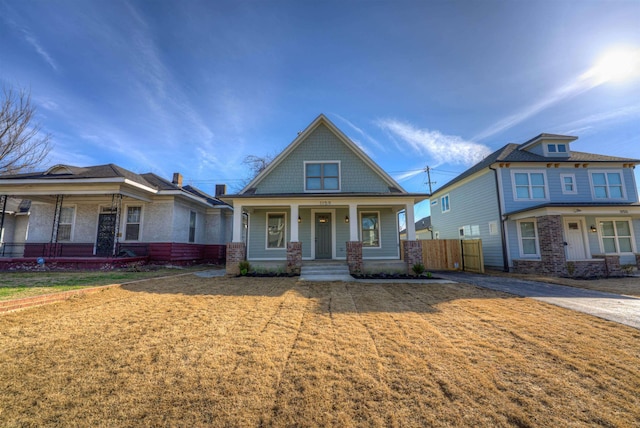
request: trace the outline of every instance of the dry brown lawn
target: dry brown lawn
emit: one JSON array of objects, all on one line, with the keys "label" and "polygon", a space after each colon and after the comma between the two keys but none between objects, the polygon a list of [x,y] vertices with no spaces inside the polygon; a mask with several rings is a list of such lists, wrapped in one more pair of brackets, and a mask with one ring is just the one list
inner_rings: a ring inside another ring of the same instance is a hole
[{"label": "dry brown lawn", "polygon": [[640,331],[550,305],[461,284],[408,284],[304,283],[289,279],[208,279],[187,276],[135,284],[0,317],[0,427],[45,426],[223,426],[234,427],[279,426],[591,426],[640,426]]}]

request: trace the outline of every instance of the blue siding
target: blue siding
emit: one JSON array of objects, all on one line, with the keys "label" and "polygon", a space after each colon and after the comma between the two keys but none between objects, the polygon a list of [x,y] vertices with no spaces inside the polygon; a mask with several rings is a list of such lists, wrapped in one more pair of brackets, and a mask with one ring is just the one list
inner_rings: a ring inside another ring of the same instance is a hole
[{"label": "blue siding", "polygon": [[257,184],[256,194],[291,193],[304,193],[304,161],[340,161],[341,167],[341,192],[389,192],[388,184],[360,158],[340,140],[325,125],[321,124],[275,168]]},{"label": "blue siding", "polygon": [[[440,239],[459,239],[459,228],[468,225],[479,226],[480,235],[470,237],[482,239],[485,265],[492,266],[503,266],[502,254],[501,227],[494,172],[488,169],[484,174],[472,181],[463,184],[449,191],[450,212],[441,213],[440,197],[447,193],[437,193],[437,205],[431,205],[431,214],[434,233],[439,232]],[[492,236],[489,231],[489,222],[497,222],[497,233]]]},{"label": "blue siding", "polygon": [[[546,165],[541,165],[537,168],[521,167],[504,168],[500,170],[502,179],[505,202],[505,209],[507,213],[547,203],[560,202],[578,203],[601,202],[637,202],[638,198],[633,170],[629,168],[607,168],[595,166],[587,168],[575,168],[572,163],[570,167],[563,167],[558,167],[546,168]],[[514,197],[512,178],[513,171],[528,171],[545,172],[549,195],[547,200],[540,199],[536,200],[516,201]],[[589,171],[601,171],[622,172],[626,195],[626,199],[597,199],[593,197]],[[570,174],[575,176],[575,182],[577,189],[577,194],[563,194],[562,189],[561,175]]]}]

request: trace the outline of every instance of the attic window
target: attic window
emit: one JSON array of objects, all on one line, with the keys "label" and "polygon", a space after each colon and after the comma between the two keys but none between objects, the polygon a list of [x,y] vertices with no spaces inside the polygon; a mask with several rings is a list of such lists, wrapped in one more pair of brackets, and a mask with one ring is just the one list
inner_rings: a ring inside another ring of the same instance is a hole
[{"label": "attic window", "polygon": [[552,153],[567,153],[567,149],[566,144],[547,144],[547,152],[551,154]]},{"label": "attic window", "polygon": [[305,191],[340,191],[340,163],[336,161],[331,161],[329,162],[305,162]]}]

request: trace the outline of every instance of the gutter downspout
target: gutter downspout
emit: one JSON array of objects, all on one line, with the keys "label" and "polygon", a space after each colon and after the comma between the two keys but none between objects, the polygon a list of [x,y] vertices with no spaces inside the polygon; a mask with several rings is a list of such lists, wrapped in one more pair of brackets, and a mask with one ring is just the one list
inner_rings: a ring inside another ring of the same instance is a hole
[{"label": "gutter downspout", "polygon": [[503,259],[503,272],[509,272],[507,249],[505,226],[506,219],[502,211],[502,205],[500,197],[500,188],[498,182],[498,172],[494,167],[488,166],[494,172],[496,188],[496,192],[498,203],[498,207],[501,224],[501,239]]}]

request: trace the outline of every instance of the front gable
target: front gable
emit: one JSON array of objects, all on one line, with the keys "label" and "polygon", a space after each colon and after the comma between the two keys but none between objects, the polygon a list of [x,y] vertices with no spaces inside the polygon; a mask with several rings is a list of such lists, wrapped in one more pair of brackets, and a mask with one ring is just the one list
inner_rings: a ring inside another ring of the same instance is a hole
[{"label": "front gable", "polygon": [[259,174],[240,194],[297,194],[330,193],[404,193],[399,185],[391,178],[327,119],[322,114],[280,154],[265,171]]}]

